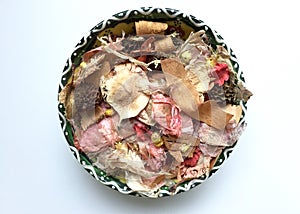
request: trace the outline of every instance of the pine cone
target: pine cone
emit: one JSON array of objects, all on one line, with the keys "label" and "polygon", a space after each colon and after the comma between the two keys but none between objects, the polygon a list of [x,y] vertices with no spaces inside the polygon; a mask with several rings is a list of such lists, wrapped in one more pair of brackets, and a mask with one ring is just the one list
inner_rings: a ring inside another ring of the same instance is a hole
[{"label": "pine cone", "polygon": [[81,110],[94,109],[96,105],[100,104],[102,100],[102,98],[100,88],[90,84],[86,83],[80,83],[74,90],[75,94],[74,95],[74,103],[76,107],[76,109],[80,111]]},{"label": "pine cone", "polygon": [[225,93],[223,87],[216,84],[212,89],[207,92],[208,99],[211,100],[215,100],[217,103],[221,105],[225,105],[226,104],[226,100]]}]

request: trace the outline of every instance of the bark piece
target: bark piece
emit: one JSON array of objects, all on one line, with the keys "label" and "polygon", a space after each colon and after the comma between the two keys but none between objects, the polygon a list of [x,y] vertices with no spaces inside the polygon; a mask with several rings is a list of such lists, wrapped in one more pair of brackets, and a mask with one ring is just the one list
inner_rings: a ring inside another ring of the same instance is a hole
[{"label": "bark piece", "polygon": [[135,22],[135,26],[136,32],[137,35],[150,34],[156,34],[160,33],[164,31],[168,28],[168,25],[165,23],[158,22],[146,21],[137,21],[139,22]]}]

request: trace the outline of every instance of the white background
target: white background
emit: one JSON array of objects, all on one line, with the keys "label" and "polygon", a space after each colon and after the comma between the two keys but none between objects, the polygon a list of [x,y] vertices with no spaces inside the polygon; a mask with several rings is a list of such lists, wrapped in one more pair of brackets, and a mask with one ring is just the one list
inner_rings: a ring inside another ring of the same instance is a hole
[{"label": "white background", "polygon": [[[299,64],[300,52],[299,7],[296,1],[190,1],[113,1],[87,0],[83,1],[39,0],[0,0],[0,134],[0,214],[20,213],[24,214],[95,213],[227,213],[235,214],[272,213],[282,213],[293,214],[300,213],[299,196],[300,191],[299,154],[300,145],[299,134]],[[202,185],[186,193],[173,197],[152,200],[122,195],[100,184],[94,179],[78,164],[68,148],[60,129],[57,111],[57,93],[60,76],[66,61],[78,41],[95,25],[103,19],[123,10],[140,6],[154,6],[175,8],[204,20],[211,27],[221,33],[227,43],[235,51],[245,75],[247,86],[254,94],[249,103],[247,117],[248,126],[230,158],[216,174]]]}]

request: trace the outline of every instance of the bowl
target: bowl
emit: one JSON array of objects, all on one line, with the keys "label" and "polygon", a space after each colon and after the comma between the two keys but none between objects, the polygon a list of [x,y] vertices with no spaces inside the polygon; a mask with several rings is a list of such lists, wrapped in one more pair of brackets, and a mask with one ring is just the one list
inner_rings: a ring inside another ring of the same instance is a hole
[{"label": "bowl", "polygon": [[58,112],[62,130],[70,149],[78,161],[87,172],[101,183],[123,194],[154,198],[172,196],[189,190],[201,184],[214,174],[229,157],[246,125],[245,120],[246,104],[252,93],[245,88],[244,78],[236,57],[220,35],[201,20],[174,9],[164,8],[143,7],[135,10],[126,10],[116,14],[93,27],[88,34],[81,39],[68,59],[62,73],[59,85],[59,96]]}]

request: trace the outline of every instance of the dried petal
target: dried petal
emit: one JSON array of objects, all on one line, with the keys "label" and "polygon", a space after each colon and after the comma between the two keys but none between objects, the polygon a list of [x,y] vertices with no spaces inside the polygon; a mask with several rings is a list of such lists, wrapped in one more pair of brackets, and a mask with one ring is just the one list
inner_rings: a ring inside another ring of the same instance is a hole
[{"label": "dried petal", "polygon": [[181,133],[184,134],[192,135],[194,132],[193,122],[191,118],[192,117],[190,117],[184,113],[182,112],[180,113],[182,120],[182,124]]},{"label": "dried petal", "polygon": [[183,111],[190,116],[195,114],[198,110],[199,105],[204,101],[203,96],[200,96],[196,89],[194,85],[192,85],[190,81],[186,79],[187,75],[187,72],[184,67],[182,63],[179,62],[175,59],[166,59],[161,61],[162,69],[165,75],[168,85],[171,85],[170,96],[180,108]]},{"label": "dried petal", "polygon": [[179,110],[172,99],[169,97],[167,97],[160,93],[157,93],[152,95],[152,113],[154,116],[154,120],[164,129],[163,132],[164,134],[168,134],[176,136],[179,136],[181,132],[181,117],[179,113]]},{"label": "dried petal", "polygon": [[236,124],[240,121],[242,114],[242,107],[239,105],[231,105],[229,104],[225,106],[224,111],[228,113],[233,115],[233,116],[231,120],[233,120]]},{"label": "dried petal", "polygon": [[241,134],[245,128],[245,124],[240,125],[234,128],[222,130],[214,129],[216,128],[211,127],[204,123],[201,123],[201,124],[198,131],[198,136],[201,142],[205,143],[212,146],[232,146],[238,139]]},{"label": "dried petal", "polygon": [[220,153],[224,147],[220,146],[213,146],[206,143],[200,143],[199,146],[200,149],[203,154],[203,155],[213,157],[217,157]]},{"label": "dried petal", "polygon": [[188,69],[187,77],[186,77],[196,89],[199,93],[203,93],[206,92],[212,88],[211,78],[210,76],[211,70],[205,63],[198,61],[196,61],[186,67],[187,71]]},{"label": "dried petal", "polygon": [[186,77],[187,73],[187,72],[184,67],[183,64],[175,59],[169,58],[170,59],[165,59],[161,61],[161,63],[162,69],[165,75],[168,85],[170,85],[179,81],[181,81]]},{"label": "dried petal", "polygon": [[201,154],[200,150],[198,147],[194,150],[193,157],[189,158],[186,158],[183,163],[184,166],[192,167],[196,166],[197,163]]},{"label": "dried petal", "polygon": [[216,83],[220,86],[222,86],[226,80],[227,81],[229,78],[229,74],[230,72],[227,64],[225,63],[217,63],[213,69],[213,71],[215,75],[215,83]]},{"label": "dried petal", "polygon": [[169,153],[172,157],[174,157],[175,160],[179,163],[183,162],[184,160],[182,156],[182,155],[181,151],[177,150],[177,151],[170,150]]},{"label": "dried petal", "polygon": [[113,146],[115,142],[116,142],[120,139],[118,135],[115,127],[111,118],[105,118],[98,123],[93,125],[84,132],[79,140],[80,147],[81,147],[83,151],[88,153],[93,152],[97,152],[104,148],[108,146]]},{"label": "dried petal", "polygon": [[114,69],[116,73],[113,77],[102,77],[100,86],[102,90],[107,102],[117,111],[120,117],[120,121],[124,119],[134,117],[138,115],[146,106],[150,98],[145,94],[143,92],[149,84],[147,77],[143,71],[138,67],[131,63],[124,64],[118,65]]}]

